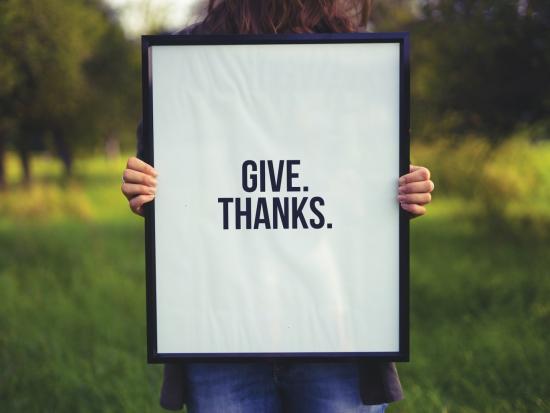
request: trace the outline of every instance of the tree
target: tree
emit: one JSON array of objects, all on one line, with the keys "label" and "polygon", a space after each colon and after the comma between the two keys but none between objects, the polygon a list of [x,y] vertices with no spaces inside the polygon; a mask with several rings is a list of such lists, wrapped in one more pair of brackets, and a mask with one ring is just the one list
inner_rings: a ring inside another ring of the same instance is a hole
[{"label": "tree", "polygon": [[469,133],[485,134],[495,141],[507,137],[517,126],[546,122],[550,111],[550,84],[547,79],[550,72],[550,2],[543,0],[423,0],[413,2],[393,1],[376,3],[374,19],[377,30],[408,30],[411,34],[412,99],[413,103],[412,121],[413,129],[417,134],[437,136],[442,133],[460,136]]},{"label": "tree", "polygon": [[[13,137],[10,142],[19,154],[24,168],[26,181],[30,179],[29,157],[32,151],[49,146],[55,149],[70,174],[75,152],[80,148],[94,146],[104,136],[98,130],[117,127],[115,120],[128,119],[127,113],[135,114],[135,109],[123,111],[130,98],[134,99],[139,86],[136,76],[135,46],[124,38],[116,20],[100,0],[1,0],[0,5],[0,57],[7,57],[1,62],[0,79],[6,81],[5,86],[0,86],[0,136],[6,136],[8,129]],[[132,108],[139,107],[139,102],[134,102]]]},{"label": "tree", "polygon": [[[92,118],[85,122],[87,129],[94,134],[95,139],[91,139],[91,144],[96,145],[98,137],[109,140],[118,139],[121,130],[135,130],[141,104],[140,84],[141,76],[141,60],[140,49],[136,43],[127,39],[117,20],[106,10],[109,25],[102,35],[93,57],[86,62],[85,67],[86,74],[92,87],[88,101],[84,108],[85,113],[92,114]],[[132,133],[132,143],[135,144],[135,138]]]}]

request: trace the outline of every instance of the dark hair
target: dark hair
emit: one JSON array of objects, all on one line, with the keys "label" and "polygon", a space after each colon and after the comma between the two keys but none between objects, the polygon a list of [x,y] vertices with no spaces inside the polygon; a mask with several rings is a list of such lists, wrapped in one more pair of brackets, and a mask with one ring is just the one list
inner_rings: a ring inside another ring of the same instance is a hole
[{"label": "dark hair", "polygon": [[367,23],[370,13],[372,0],[209,0],[205,19],[200,25],[202,31],[207,33],[250,34],[297,33],[320,32],[352,32],[357,31]]}]

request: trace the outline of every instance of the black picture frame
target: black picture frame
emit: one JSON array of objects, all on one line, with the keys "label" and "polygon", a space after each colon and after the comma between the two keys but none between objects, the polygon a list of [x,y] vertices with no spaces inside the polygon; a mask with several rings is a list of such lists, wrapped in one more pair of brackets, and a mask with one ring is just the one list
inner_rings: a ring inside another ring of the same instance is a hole
[{"label": "black picture frame", "polygon": [[[407,32],[384,33],[364,33],[334,33],[255,35],[142,35],[142,90],[144,161],[154,166],[153,139],[153,114],[151,56],[152,47],[157,46],[184,45],[202,45],[297,44],[348,43],[398,43],[400,52],[399,85],[399,176],[409,172],[410,156],[410,79],[409,56],[409,36]],[[410,293],[409,281],[409,213],[400,208],[399,217],[399,352],[335,353],[220,353],[209,354],[199,353],[158,353],[157,348],[156,279],[155,230],[155,208],[154,201],[145,205],[144,211],[145,219],[146,302],[147,340],[147,358],[149,363],[176,362],[191,359],[195,361],[222,361],[280,359],[302,359],[314,361],[329,361],[339,359],[350,359],[367,358],[382,361],[393,361],[402,362],[409,361],[410,349],[409,297]]]}]

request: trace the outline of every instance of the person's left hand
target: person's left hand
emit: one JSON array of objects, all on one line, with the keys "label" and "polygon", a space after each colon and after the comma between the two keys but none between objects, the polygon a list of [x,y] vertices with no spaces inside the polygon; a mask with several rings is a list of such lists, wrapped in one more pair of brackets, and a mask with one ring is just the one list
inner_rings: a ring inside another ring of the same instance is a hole
[{"label": "person's left hand", "polygon": [[410,165],[410,172],[404,175],[399,178],[399,191],[398,200],[402,208],[411,214],[413,218],[424,215],[426,211],[425,205],[431,202],[431,193],[434,188],[434,184],[430,179],[430,172],[426,167],[420,166]]}]

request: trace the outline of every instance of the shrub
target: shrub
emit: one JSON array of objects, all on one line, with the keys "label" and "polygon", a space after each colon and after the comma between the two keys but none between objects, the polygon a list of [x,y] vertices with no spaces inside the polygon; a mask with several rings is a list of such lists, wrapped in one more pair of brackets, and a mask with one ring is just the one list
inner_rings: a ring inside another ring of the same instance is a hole
[{"label": "shrub", "polygon": [[528,132],[524,131],[512,136],[495,146],[491,145],[488,139],[476,136],[469,136],[459,141],[444,138],[430,144],[414,144],[412,150],[414,162],[425,165],[430,168],[436,187],[434,202],[439,194],[462,199],[467,205],[467,212],[475,211],[478,221],[490,224],[492,228],[511,229],[517,233],[526,231],[530,234],[550,235],[550,157],[550,142],[544,140],[533,143]]},{"label": "shrub", "polygon": [[92,206],[88,198],[80,186],[74,183],[62,187],[55,183],[45,183],[41,182],[28,186],[30,187],[22,186],[12,188],[3,195],[3,199],[0,205],[0,215],[7,216],[15,220],[43,220],[60,219],[66,217],[81,219],[86,220],[92,218],[93,212]]}]

